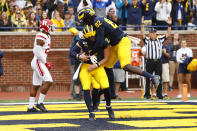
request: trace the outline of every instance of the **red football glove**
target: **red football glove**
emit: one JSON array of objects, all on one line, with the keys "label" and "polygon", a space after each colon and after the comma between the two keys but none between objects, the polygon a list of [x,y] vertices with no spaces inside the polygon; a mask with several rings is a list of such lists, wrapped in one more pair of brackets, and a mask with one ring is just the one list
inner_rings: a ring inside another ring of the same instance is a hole
[{"label": "red football glove", "polygon": [[49,69],[47,70],[51,70],[52,66],[52,63],[50,62],[48,62],[44,65]]}]

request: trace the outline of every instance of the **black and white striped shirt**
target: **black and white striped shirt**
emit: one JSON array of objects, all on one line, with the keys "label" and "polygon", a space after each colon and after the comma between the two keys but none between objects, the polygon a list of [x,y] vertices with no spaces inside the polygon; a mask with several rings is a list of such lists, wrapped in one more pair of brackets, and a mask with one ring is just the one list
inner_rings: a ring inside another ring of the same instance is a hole
[{"label": "black and white striped shirt", "polygon": [[145,37],[144,40],[145,45],[146,49],[146,59],[161,59],[162,53],[162,46],[163,42],[166,40],[166,35],[164,35],[160,37],[155,39],[156,40],[151,40],[150,37]]}]

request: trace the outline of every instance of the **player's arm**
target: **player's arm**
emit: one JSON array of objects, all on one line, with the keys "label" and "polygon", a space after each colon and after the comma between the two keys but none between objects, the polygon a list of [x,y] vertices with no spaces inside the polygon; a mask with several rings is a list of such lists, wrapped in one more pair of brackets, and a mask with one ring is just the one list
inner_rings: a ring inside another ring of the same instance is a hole
[{"label": "player's arm", "polygon": [[167,22],[168,24],[168,29],[166,34],[166,38],[168,38],[170,36],[171,32],[172,19],[173,18],[168,18]]},{"label": "player's arm", "polygon": [[108,45],[104,50],[104,58],[98,62],[94,62],[93,64],[88,67],[88,72],[94,71],[93,70],[98,68],[99,67],[103,65],[108,61],[110,53],[110,45]]},{"label": "player's arm", "polygon": [[110,50],[110,45],[108,45],[104,50],[104,58],[102,60],[98,62],[99,66],[103,65],[109,60]]},{"label": "player's arm", "polygon": [[143,38],[144,39],[145,39],[144,26],[144,16],[142,16],[141,29],[141,34]]},{"label": "player's arm", "polygon": [[37,45],[33,48],[35,48],[34,53],[40,61],[43,61],[41,62],[45,64],[46,63],[46,59],[42,56],[45,55],[42,53],[44,53],[42,48],[43,48],[44,43],[45,44],[44,40],[38,39],[36,40],[37,44],[36,42]]},{"label": "player's arm", "polygon": [[88,61],[89,60],[89,56],[85,55],[85,53],[80,54],[80,52],[82,48],[78,42],[77,43],[72,49],[71,52],[71,56],[78,60],[84,61]]}]

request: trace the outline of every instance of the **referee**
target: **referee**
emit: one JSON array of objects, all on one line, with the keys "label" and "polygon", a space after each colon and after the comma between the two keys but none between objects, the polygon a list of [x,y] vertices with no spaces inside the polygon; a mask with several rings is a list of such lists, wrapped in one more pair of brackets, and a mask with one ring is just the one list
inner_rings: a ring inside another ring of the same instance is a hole
[{"label": "referee", "polygon": [[[164,35],[158,38],[156,34],[156,29],[152,28],[149,31],[148,37],[145,36],[144,29],[144,17],[142,17],[141,34],[143,38],[146,50],[146,71],[151,74],[153,74],[154,71],[155,73],[155,75],[159,75],[160,77],[160,83],[157,89],[157,96],[159,99],[163,99],[162,92],[162,63],[161,59],[162,53],[162,45],[168,36],[170,35],[171,31],[171,27],[172,21],[170,17],[167,22],[169,26],[168,25],[168,29],[166,35]],[[151,98],[150,91],[150,79],[146,78],[146,84],[144,96],[145,99],[149,99]]]}]

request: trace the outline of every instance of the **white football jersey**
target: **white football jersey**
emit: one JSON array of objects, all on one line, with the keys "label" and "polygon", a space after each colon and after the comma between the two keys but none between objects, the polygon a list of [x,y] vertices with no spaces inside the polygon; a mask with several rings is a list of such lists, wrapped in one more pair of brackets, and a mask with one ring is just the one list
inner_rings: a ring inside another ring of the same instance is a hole
[{"label": "white football jersey", "polygon": [[[38,33],[35,38],[34,46],[33,51],[34,55],[34,59],[37,59],[41,61],[42,62],[46,62],[47,56],[50,50],[51,43],[51,39],[50,36],[43,33]],[[37,45],[37,41],[38,39],[41,40],[43,40],[45,44],[41,47],[39,51],[38,52],[38,48],[35,48],[40,45]]]}]

